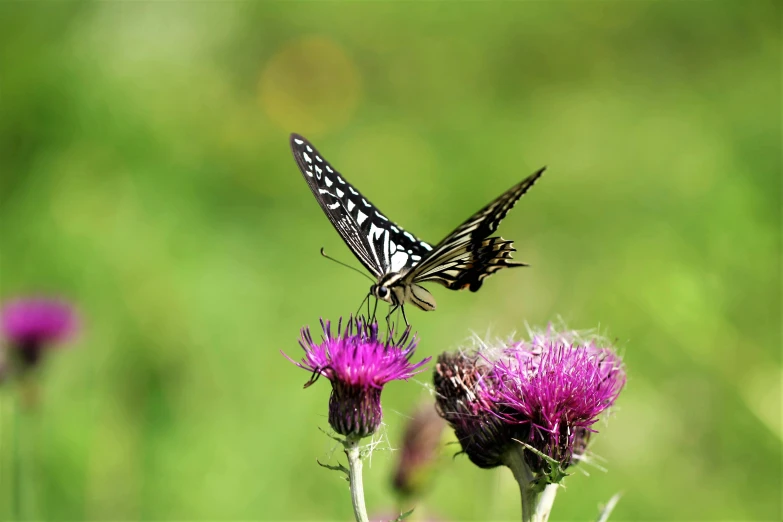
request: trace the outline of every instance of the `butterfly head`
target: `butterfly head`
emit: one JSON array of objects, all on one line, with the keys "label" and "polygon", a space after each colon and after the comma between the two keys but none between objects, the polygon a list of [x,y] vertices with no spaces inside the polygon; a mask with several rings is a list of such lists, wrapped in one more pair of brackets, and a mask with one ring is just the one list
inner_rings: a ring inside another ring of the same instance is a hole
[{"label": "butterfly head", "polygon": [[373,284],[370,289],[371,294],[378,299],[389,303],[394,305],[398,304],[396,301],[394,292],[388,287],[382,284]]}]

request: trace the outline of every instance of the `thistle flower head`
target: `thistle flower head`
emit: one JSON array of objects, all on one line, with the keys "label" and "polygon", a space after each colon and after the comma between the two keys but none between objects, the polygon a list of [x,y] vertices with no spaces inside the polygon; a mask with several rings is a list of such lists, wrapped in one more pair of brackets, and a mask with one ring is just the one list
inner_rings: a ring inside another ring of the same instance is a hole
[{"label": "thistle flower head", "polygon": [[524,464],[532,474],[555,481],[563,477],[562,471],[584,453],[598,416],[613,404],[625,384],[625,374],[618,356],[595,337],[584,339],[575,332],[557,332],[550,328],[546,332],[532,334],[531,340],[502,343],[500,347],[481,342],[480,348],[470,353],[443,353],[438,357],[434,378],[439,413],[452,427],[465,452],[473,463],[483,468],[508,465],[514,454],[524,453]]},{"label": "thistle flower head", "polygon": [[[560,463],[561,469],[568,467],[574,459],[584,453],[593,426],[600,414],[615,402],[626,381],[626,377],[619,358],[611,349],[599,347],[597,339],[582,341],[576,333],[557,333],[550,331],[534,335],[531,341],[518,343],[506,348],[493,364],[488,378],[482,381],[479,393],[485,403],[492,404],[500,418],[510,425],[515,425],[516,438]],[[532,452],[526,452],[526,462],[534,472],[544,472],[547,466],[541,457]]]},{"label": "thistle flower head", "polygon": [[359,318],[349,318],[343,330],[341,320],[334,335],[329,321],[321,321],[323,337],[321,342],[314,342],[309,327],[301,330],[300,344],[306,353],[300,363],[288,358],[298,366],[312,373],[312,377],[304,386],[309,386],[321,375],[332,382],[332,393],[330,398],[329,421],[333,429],[341,435],[358,438],[373,434],[380,425],[382,418],[380,396],[384,385],[393,380],[406,380],[421,371],[421,367],[429,361],[429,357],[417,363],[410,362],[417,344],[416,336],[411,336],[409,326],[396,341],[392,330],[382,338],[379,334],[378,322],[369,323]]},{"label": "thistle flower head", "polygon": [[15,353],[22,362],[28,366],[37,363],[43,350],[54,346],[69,339],[78,330],[78,319],[71,306],[63,301],[51,299],[36,298],[38,299],[19,299],[11,301],[4,305],[0,314],[0,324],[4,336]]},{"label": "thistle flower head", "polygon": [[486,377],[490,367],[478,353],[451,353],[445,352],[438,357],[433,378],[436,395],[436,405],[438,413],[451,425],[464,452],[474,464],[482,468],[493,468],[502,464],[502,456],[512,442],[512,428],[498,416],[493,403],[487,401],[479,394],[480,384]]}]

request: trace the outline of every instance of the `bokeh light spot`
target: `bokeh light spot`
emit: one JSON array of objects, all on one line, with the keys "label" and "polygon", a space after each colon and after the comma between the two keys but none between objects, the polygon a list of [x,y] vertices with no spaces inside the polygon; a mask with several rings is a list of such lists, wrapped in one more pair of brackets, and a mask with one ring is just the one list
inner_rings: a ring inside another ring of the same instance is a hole
[{"label": "bokeh light spot", "polygon": [[361,94],[361,78],[356,64],[337,43],[322,37],[307,37],[287,44],[271,57],[261,74],[258,87],[260,102],[272,122],[287,131],[316,134],[334,129],[345,124],[356,110]]}]

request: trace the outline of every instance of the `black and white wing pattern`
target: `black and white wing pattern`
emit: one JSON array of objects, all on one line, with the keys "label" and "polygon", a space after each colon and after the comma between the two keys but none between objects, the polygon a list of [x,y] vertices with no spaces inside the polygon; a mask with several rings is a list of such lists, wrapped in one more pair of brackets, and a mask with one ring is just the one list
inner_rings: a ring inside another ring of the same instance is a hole
[{"label": "black and white wing pattern", "polygon": [[422,262],[400,275],[402,281],[409,284],[431,281],[440,283],[450,289],[457,290],[467,288],[474,292],[480,288],[484,278],[505,267],[526,266],[522,263],[511,261],[511,255],[515,250],[512,242],[499,237],[488,237],[498,229],[498,225],[515,204],[539,178],[544,173],[544,167],[512,187],[496,199],[473,215],[437,245]]},{"label": "black and white wing pattern", "polygon": [[378,279],[389,273],[405,273],[428,256],[433,249],[431,245],[417,238],[389,219],[342,177],[304,137],[293,133],[290,138],[290,144],[293,154],[301,172],[317,201],[332,224],[359,261]]}]

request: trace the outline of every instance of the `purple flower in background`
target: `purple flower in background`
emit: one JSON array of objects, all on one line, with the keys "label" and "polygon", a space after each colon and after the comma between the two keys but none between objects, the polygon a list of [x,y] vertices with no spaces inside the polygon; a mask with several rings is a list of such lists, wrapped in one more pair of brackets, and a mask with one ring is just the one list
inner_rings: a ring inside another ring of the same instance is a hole
[{"label": "purple flower in background", "polygon": [[419,405],[414,411],[406,424],[395,470],[392,484],[395,491],[402,497],[412,497],[421,495],[429,486],[442,443],[441,442],[446,423],[439,415],[434,404],[429,401]]},{"label": "purple flower in background", "polygon": [[424,364],[429,361],[429,357],[415,364],[410,362],[418,340],[410,335],[409,326],[395,342],[392,331],[383,340],[379,335],[377,322],[370,324],[363,320],[350,318],[343,330],[341,319],[334,336],[329,322],[320,321],[324,334],[320,344],[313,341],[309,328],[302,329],[300,343],[306,354],[299,363],[286,356],[296,365],[312,373],[312,377],[304,386],[310,386],[320,375],[329,379],[332,385],[329,408],[329,423],[336,432],[347,437],[358,439],[373,434],[380,425],[382,418],[380,396],[384,385],[393,380],[406,380],[419,372]]},{"label": "purple flower in background", "polygon": [[[551,330],[543,334],[534,335],[532,340],[507,347],[493,363],[488,378],[481,382],[479,393],[486,403],[492,403],[499,418],[517,429],[514,437],[560,463],[561,469],[565,469],[586,450],[588,440],[598,416],[614,403],[625,384],[626,378],[620,359],[611,349],[599,347],[596,340],[581,341],[576,333],[556,333]],[[534,473],[546,472],[548,465],[541,457],[527,450],[525,460]]]},{"label": "purple flower in background", "polygon": [[4,336],[20,361],[27,366],[32,366],[38,362],[43,350],[52,347],[71,338],[78,329],[78,318],[71,305],[61,300],[38,298],[12,300],[5,304],[0,312],[0,326]]}]

